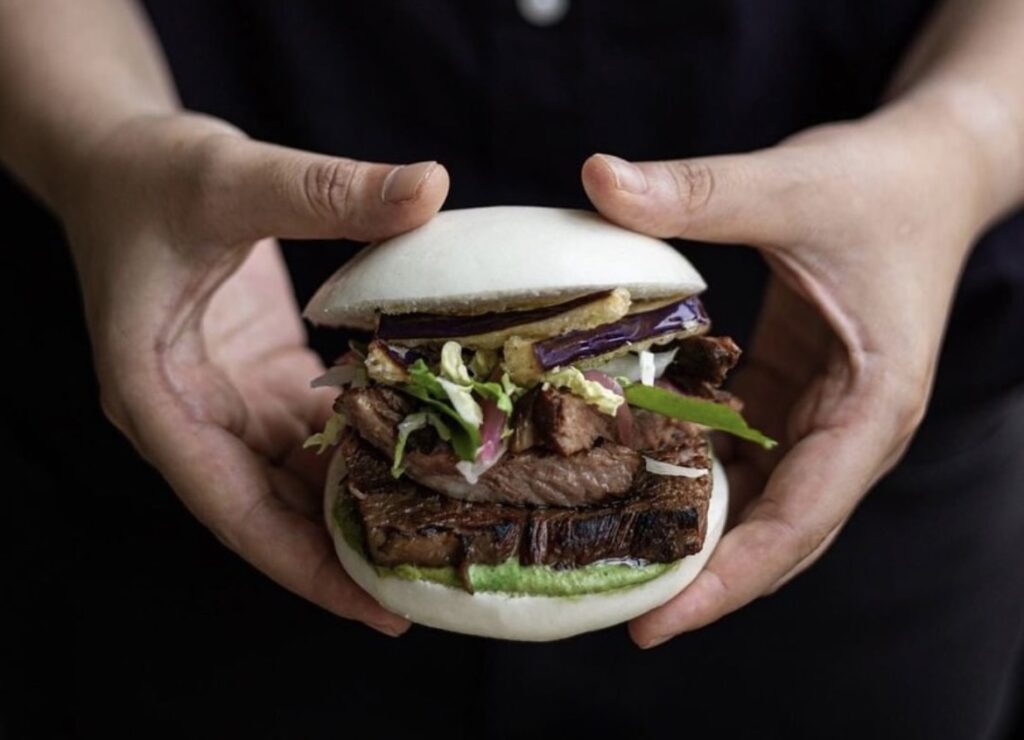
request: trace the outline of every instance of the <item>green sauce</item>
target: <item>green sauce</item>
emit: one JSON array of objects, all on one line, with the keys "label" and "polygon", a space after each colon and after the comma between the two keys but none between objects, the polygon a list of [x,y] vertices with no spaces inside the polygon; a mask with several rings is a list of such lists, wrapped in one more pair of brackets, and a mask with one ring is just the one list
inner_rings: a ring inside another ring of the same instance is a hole
[{"label": "green sauce", "polygon": [[[659,563],[640,565],[617,562],[596,563],[578,568],[563,570],[541,565],[524,566],[513,558],[501,564],[489,565],[472,564],[468,568],[468,579],[475,592],[497,592],[526,595],[571,597],[607,591],[638,585],[651,580],[674,568],[678,563]],[[463,583],[454,567],[426,567],[405,564],[391,567],[374,566],[379,575],[407,580],[426,580],[454,588],[464,588]],[[335,517],[345,541],[365,558],[366,554],[362,528],[358,521],[351,497],[342,491],[336,500]]]}]

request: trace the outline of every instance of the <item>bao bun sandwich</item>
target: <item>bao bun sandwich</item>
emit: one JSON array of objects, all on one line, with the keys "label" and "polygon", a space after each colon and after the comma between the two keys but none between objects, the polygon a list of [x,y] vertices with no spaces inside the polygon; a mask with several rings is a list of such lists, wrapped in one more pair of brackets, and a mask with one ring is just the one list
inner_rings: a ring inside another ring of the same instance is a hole
[{"label": "bao bun sandwich", "polygon": [[619,623],[664,603],[686,586],[705,564],[724,527],[728,496],[727,481],[712,452],[706,431],[716,428],[767,446],[773,443],[742,421],[739,402],[720,387],[740,353],[730,338],[709,336],[710,321],[699,297],[706,285],[694,267],[668,244],[612,225],[591,213],[547,208],[497,207],[442,212],[424,227],[363,249],[322,286],[304,312],[314,324],[366,331],[313,386],[339,386],[334,417],[306,444],[334,450],[325,495],[325,517],[340,559],[350,576],[387,608],[421,624],[464,633],[519,640],[557,639]]}]

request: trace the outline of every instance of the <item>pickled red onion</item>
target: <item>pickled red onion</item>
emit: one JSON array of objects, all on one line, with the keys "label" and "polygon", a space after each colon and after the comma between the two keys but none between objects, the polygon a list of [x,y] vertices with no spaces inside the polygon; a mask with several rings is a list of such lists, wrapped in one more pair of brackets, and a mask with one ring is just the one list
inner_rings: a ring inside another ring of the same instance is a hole
[{"label": "pickled red onion", "polygon": [[[622,403],[616,413],[617,430],[620,442],[628,447],[633,445],[633,424],[632,415],[628,403]],[[596,382],[620,396],[624,396],[623,389],[618,382],[603,372],[596,370],[584,371],[583,376],[588,380]]]}]

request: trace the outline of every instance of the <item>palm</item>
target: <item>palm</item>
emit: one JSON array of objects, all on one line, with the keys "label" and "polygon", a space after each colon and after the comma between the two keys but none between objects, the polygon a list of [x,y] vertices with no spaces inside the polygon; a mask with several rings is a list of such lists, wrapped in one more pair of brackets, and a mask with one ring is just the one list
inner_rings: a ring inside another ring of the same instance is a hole
[{"label": "palm", "polygon": [[216,382],[198,385],[198,402],[216,412],[216,421],[241,440],[255,455],[289,472],[305,474],[311,455],[300,453],[302,442],[312,429],[319,427],[329,414],[331,398],[330,392],[312,392],[308,382],[323,370],[319,359],[305,344],[306,339],[284,265],[275,242],[268,241],[258,244],[239,269],[217,290],[206,311],[202,324],[202,332],[209,362],[204,368]]},{"label": "palm", "polygon": [[823,376],[828,372],[828,358],[835,345],[834,336],[818,312],[775,277],[771,277],[753,341],[745,355],[742,367],[735,375],[732,388],[745,402],[745,415],[755,427],[762,429],[782,443],[775,451],[767,452],[753,445],[722,438],[719,445],[724,448],[722,456],[730,479],[733,511],[738,513],[763,491],[773,469],[791,444],[807,433],[807,408],[817,403],[815,389],[822,387]]},{"label": "palm", "polygon": [[[311,430],[320,426],[330,412],[330,391],[311,392],[308,381],[323,369],[318,357],[308,349],[287,273],[275,242],[267,240],[256,245],[242,263],[214,293],[197,321],[190,321],[164,354],[164,371],[174,395],[169,407],[185,410],[188,419],[162,413],[163,449],[171,451],[162,467],[186,504],[224,541],[272,577],[323,605],[345,603],[377,615],[379,608],[346,577],[337,560],[320,516],[325,460],[300,447]],[[156,393],[151,406],[154,417],[163,403]],[[209,490],[209,481],[217,481],[217,491]]]}]

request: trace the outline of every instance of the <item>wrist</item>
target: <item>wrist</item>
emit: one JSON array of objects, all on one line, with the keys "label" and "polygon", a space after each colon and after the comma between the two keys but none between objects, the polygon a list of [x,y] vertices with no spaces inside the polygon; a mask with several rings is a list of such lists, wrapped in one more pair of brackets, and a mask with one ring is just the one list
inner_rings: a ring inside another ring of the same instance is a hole
[{"label": "wrist", "polygon": [[951,181],[950,186],[960,191],[970,204],[972,225],[977,234],[1000,216],[1024,204],[1024,110],[1019,110],[1011,99],[982,84],[960,81],[933,81],[913,89],[878,112],[877,117],[891,117],[904,127],[905,134],[931,140],[935,157],[949,161],[948,165],[964,179]]}]

